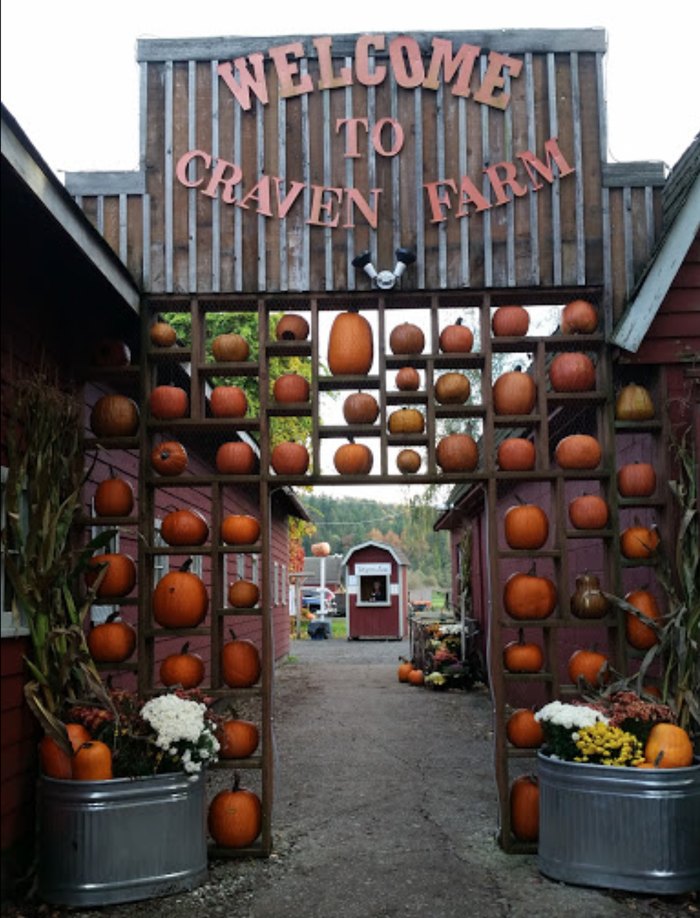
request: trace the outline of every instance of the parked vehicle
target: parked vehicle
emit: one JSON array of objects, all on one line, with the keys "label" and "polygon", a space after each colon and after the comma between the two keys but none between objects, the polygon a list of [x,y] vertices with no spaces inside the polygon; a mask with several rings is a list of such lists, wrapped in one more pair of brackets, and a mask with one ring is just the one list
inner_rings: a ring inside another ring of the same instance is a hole
[{"label": "parked vehicle", "polygon": [[315,614],[321,614],[327,616],[333,616],[338,615],[335,594],[328,588],[324,588],[324,608],[321,612],[321,591],[320,587],[307,587],[302,590],[302,606],[308,609]]}]

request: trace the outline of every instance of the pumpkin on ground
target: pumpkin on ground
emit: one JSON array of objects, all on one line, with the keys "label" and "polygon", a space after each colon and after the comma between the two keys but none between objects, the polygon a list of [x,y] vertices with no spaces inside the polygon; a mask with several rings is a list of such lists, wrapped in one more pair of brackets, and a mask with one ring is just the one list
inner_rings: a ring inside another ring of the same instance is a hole
[{"label": "pumpkin on ground", "polygon": [[520,708],[512,712],[506,724],[506,734],[509,741],[513,746],[520,748],[537,748],[544,743],[544,732],[540,722],[536,720],[534,712],[528,708]]},{"label": "pumpkin on ground", "polygon": [[521,775],[512,782],[510,793],[510,810],[511,830],[516,839],[527,842],[534,842],[538,840],[539,834],[539,784],[536,775]]},{"label": "pumpkin on ground", "polygon": [[416,686],[420,686],[424,685],[425,679],[425,673],[420,669],[416,668],[412,668],[408,675],[408,681],[410,685]]},{"label": "pumpkin on ground", "polygon": [[74,780],[101,781],[113,779],[112,758],[112,751],[110,746],[103,742],[96,740],[89,740],[80,745],[76,750],[73,757],[73,772],[72,776]]},{"label": "pumpkin on ground", "polygon": [[369,322],[357,312],[348,311],[338,314],[333,321],[329,335],[328,352],[328,366],[332,375],[363,375],[368,373],[372,365],[374,352],[372,329]]},{"label": "pumpkin on ground", "polygon": [[257,725],[252,721],[234,718],[225,719],[215,733],[220,745],[219,757],[223,759],[242,758],[247,758],[253,755],[259,744],[259,731]]},{"label": "pumpkin on ground", "polygon": [[[633,647],[640,650],[647,650],[659,642],[659,636],[653,624],[647,623],[638,617],[634,612],[626,610],[625,628],[627,641]],[[625,596],[625,601],[636,609],[652,623],[661,624],[661,613],[655,597],[649,590],[639,589],[628,592]]]},{"label": "pumpkin on ground", "polygon": [[398,681],[402,683],[408,683],[408,678],[409,674],[414,668],[413,662],[400,658],[401,661],[397,670]]},{"label": "pumpkin on ground", "polygon": [[92,409],[90,417],[90,428],[96,436],[106,438],[135,436],[138,431],[140,419],[140,413],[136,402],[125,396],[117,394],[109,394],[99,398]]},{"label": "pumpkin on ground", "polygon": [[518,550],[535,550],[541,548],[547,540],[549,535],[549,522],[545,511],[539,506],[532,504],[518,504],[507,509],[504,518],[504,526],[505,540],[510,548]]},{"label": "pumpkin on ground", "polygon": [[245,392],[241,387],[233,385],[232,386],[218,385],[212,390],[210,398],[210,407],[212,416],[218,418],[243,418],[248,410],[248,401]]},{"label": "pumpkin on ground", "polygon": [[133,488],[129,481],[117,477],[112,473],[109,478],[105,479],[98,484],[93,499],[94,512],[97,516],[110,517],[125,517],[130,515],[134,506],[134,495]]},{"label": "pumpkin on ground", "polygon": [[162,520],[160,532],[163,539],[168,546],[197,546],[205,543],[209,535],[209,527],[205,518],[198,510],[187,508],[170,511]]},{"label": "pumpkin on ground", "polygon": [[682,728],[676,725],[668,723],[657,723],[651,729],[644,750],[645,760],[656,767],[665,768],[687,767],[693,764],[693,744],[687,732]]},{"label": "pumpkin on ground", "polygon": [[170,687],[178,685],[185,689],[195,688],[202,683],[205,673],[204,663],[200,655],[189,651],[189,644],[185,643],[180,652],[167,655],[160,664],[159,673],[160,680],[164,686]]},{"label": "pumpkin on ground", "polygon": [[258,520],[253,516],[246,514],[230,514],[223,519],[221,523],[220,532],[222,540],[227,544],[252,544],[256,543],[260,535],[261,528]]},{"label": "pumpkin on ground", "polygon": [[185,390],[175,385],[163,385],[154,387],[150,394],[149,401],[151,415],[157,419],[164,420],[184,418],[189,413],[189,397]]},{"label": "pumpkin on ground", "polygon": [[342,475],[365,475],[371,472],[374,457],[371,449],[364,444],[359,444],[351,441],[349,443],[341,445],[336,451],[334,455],[334,464],[337,471]]},{"label": "pumpkin on ground", "polygon": [[152,595],[152,608],[155,621],[164,628],[178,628],[197,627],[205,618],[208,610],[209,600],[206,587],[202,579],[188,569],[191,563],[189,558],[178,571],[170,571],[158,581]]},{"label": "pumpkin on ground", "polygon": [[254,685],[261,676],[261,665],[260,656],[257,648],[253,642],[244,638],[238,639],[231,630],[231,639],[225,643],[222,649],[222,677],[225,684],[232,688],[245,688]]},{"label": "pumpkin on ground", "polygon": [[103,622],[92,627],[87,635],[87,646],[94,661],[100,663],[120,663],[126,661],[134,652],[136,645],[136,630],[127,622],[119,619],[119,612],[114,612]]},{"label": "pumpkin on ground", "polygon": [[208,830],[217,845],[228,848],[243,848],[253,843],[259,835],[262,827],[262,807],[259,797],[252,791],[240,787],[238,775],[231,790],[223,790],[216,794],[209,805],[208,814]]},{"label": "pumpkin on ground", "polygon": [[176,441],[164,441],[153,447],[151,455],[151,464],[154,470],[159,474],[168,477],[175,477],[179,475],[187,468],[188,460],[188,456],[185,447],[180,443]]},{"label": "pumpkin on ground", "polygon": [[96,582],[102,568],[106,565],[106,571],[96,588],[96,595],[98,599],[118,598],[123,597],[132,591],[136,583],[136,567],[132,557],[123,553],[106,553],[95,555],[90,559],[85,576],[85,581],[88,587],[92,587]]},{"label": "pumpkin on ground", "polygon": [[519,369],[502,373],[496,380],[492,388],[493,407],[496,415],[526,415],[531,413],[535,405],[536,399],[536,385],[531,376]]},{"label": "pumpkin on ground", "polygon": [[248,360],[250,349],[248,343],[244,337],[237,333],[222,333],[214,338],[212,342],[212,351],[215,361],[220,362],[244,362]]},{"label": "pumpkin on ground", "polygon": [[570,679],[574,684],[579,685],[581,681],[589,686],[596,687],[601,685],[608,681],[609,675],[608,671],[609,663],[607,655],[594,650],[580,649],[573,652],[568,663],[568,671]]},{"label": "pumpkin on ground", "polygon": [[507,614],[516,619],[545,619],[553,613],[557,602],[557,591],[553,581],[544,576],[537,575],[534,569],[529,572],[518,572],[510,575],[506,581],[503,594],[503,604]]},{"label": "pumpkin on ground", "polygon": [[530,317],[529,313],[523,306],[517,305],[512,305],[508,306],[500,306],[494,311],[491,322],[492,332],[495,337],[507,336],[510,337],[520,337],[526,335],[528,331],[530,323]]}]

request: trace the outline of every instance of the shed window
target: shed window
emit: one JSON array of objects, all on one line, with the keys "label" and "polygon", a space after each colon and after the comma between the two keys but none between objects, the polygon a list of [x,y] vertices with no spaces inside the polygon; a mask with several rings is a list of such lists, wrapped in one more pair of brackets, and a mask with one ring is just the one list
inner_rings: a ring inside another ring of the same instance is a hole
[{"label": "shed window", "polygon": [[359,576],[359,588],[358,605],[363,605],[382,606],[390,605],[390,601],[389,574],[373,573],[371,574],[364,574]]}]

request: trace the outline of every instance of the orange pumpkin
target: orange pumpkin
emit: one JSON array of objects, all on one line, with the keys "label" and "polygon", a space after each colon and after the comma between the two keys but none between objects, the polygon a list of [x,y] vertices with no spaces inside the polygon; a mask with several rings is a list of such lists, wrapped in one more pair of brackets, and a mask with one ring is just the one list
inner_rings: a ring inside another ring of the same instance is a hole
[{"label": "orange pumpkin", "polygon": [[397,469],[404,474],[411,474],[415,473],[420,469],[422,462],[420,454],[416,451],[412,449],[403,449],[398,454],[396,458]]},{"label": "orange pumpkin", "polygon": [[596,373],[595,364],[586,354],[579,352],[556,354],[551,363],[549,373],[552,389],[556,392],[576,392],[589,391],[595,388],[596,380]]},{"label": "orange pumpkin", "polygon": [[513,746],[520,748],[536,748],[542,745],[544,741],[544,732],[542,726],[536,719],[533,710],[526,708],[521,708],[513,711],[506,724],[506,734],[509,741]]},{"label": "orange pumpkin", "polygon": [[217,471],[221,474],[233,475],[250,474],[254,471],[256,462],[255,452],[249,443],[241,441],[230,441],[220,445],[217,450],[215,460]]},{"label": "orange pumpkin", "polygon": [[111,394],[100,397],[92,408],[90,419],[90,428],[97,437],[129,437],[137,434],[140,420],[140,414],[137,404],[131,399],[125,396],[116,394]]},{"label": "orange pumpkin", "polygon": [[215,337],[212,342],[212,353],[216,362],[244,362],[248,359],[250,351],[248,343],[244,337],[237,333],[223,333]]},{"label": "orange pumpkin", "polygon": [[309,334],[310,329],[308,321],[302,316],[297,314],[290,313],[282,315],[276,326],[275,335],[277,340],[290,340],[303,341],[307,339]]},{"label": "orange pumpkin", "polygon": [[457,404],[463,404],[470,398],[471,387],[469,379],[462,373],[458,372],[448,372],[439,376],[435,384],[435,395],[436,401],[440,404],[448,405]]},{"label": "orange pumpkin", "polygon": [[212,390],[210,398],[210,407],[212,416],[218,418],[241,418],[245,416],[248,408],[248,402],[247,397],[243,389],[238,386],[229,386],[219,385]]},{"label": "orange pumpkin", "polygon": [[413,663],[404,659],[400,663],[397,671],[398,681],[402,683],[408,683],[408,679],[409,673],[414,669]]},{"label": "orange pumpkin", "polygon": [[579,333],[588,334],[594,333],[598,324],[598,310],[592,303],[581,299],[576,299],[566,304],[562,311],[560,325],[562,334],[566,335]]},{"label": "orange pumpkin", "polygon": [[124,553],[107,553],[94,555],[90,561],[85,576],[85,581],[89,588],[95,583],[103,565],[106,565],[106,572],[96,589],[96,596],[100,599],[125,597],[134,588],[136,581],[136,567],[132,558]]},{"label": "orange pumpkin", "polygon": [[262,807],[259,797],[252,791],[240,787],[237,776],[232,790],[222,790],[213,797],[209,806],[207,819],[209,832],[217,845],[227,848],[243,848],[251,845],[260,834],[262,826]]},{"label": "orange pumpkin", "polygon": [[343,406],[343,414],[345,419],[348,424],[373,424],[376,420],[379,414],[379,406],[375,398],[369,393],[358,392],[350,395],[345,399]]},{"label": "orange pumpkin", "polygon": [[538,840],[539,834],[539,784],[536,775],[523,775],[513,781],[510,792],[510,812],[511,830],[516,839],[527,842],[534,842]]},{"label": "orange pumpkin", "polygon": [[397,389],[404,391],[418,391],[420,384],[420,376],[417,370],[411,366],[407,366],[399,369],[396,375],[395,382]]},{"label": "orange pumpkin", "polygon": [[235,608],[252,608],[257,604],[260,594],[259,587],[254,582],[243,579],[238,580],[230,583],[228,590],[228,600],[230,605]]},{"label": "orange pumpkin", "polygon": [[479,457],[477,444],[469,434],[455,433],[443,437],[436,446],[436,464],[445,472],[454,472],[473,471],[477,466]]},{"label": "orange pumpkin", "polygon": [[280,403],[300,403],[308,401],[310,392],[310,385],[307,379],[296,373],[288,373],[280,376],[276,379],[273,385],[272,393],[275,400]]},{"label": "orange pumpkin", "polygon": [[510,437],[500,443],[497,449],[497,462],[500,469],[505,471],[526,470],[531,470],[535,468],[536,460],[536,448],[534,443],[528,439],[516,437]]},{"label": "orange pumpkin", "polygon": [[492,332],[494,336],[498,337],[502,336],[519,337],[526,335],[528,331],[530,323],[530,316],[527,310],[523,306],[517,305],[512,305],[508,306],[500,306],[494,311],[491,322]]},{"label": "orange pumpkin", "polygon": [[261,665],[260,656],[257,648],[253,642],[247,639],[238,639],[231,631],[231,639],[225,643],[222,649],[222,675],[224,683],[228,686],[234,688],[244,688],[254,685],[261,676]]},{"label": "orange pumpkin", "polygon": [[494,410],[497,415],[523,415],[530,414],[535,406],[536,398],[536,386],[532,377],[518,369],[504,373],[498,377],[492,387],[492,393]]},{"label": "orange pumpkin", "polygon": [[119,613],[115,612],[110,615],[107,620],[93,627],[87,634],[87,645],[93,659],[99,663],[121,663],[128,659],[134,651],[136,646],[136,631],[129,623],[118,618]]},{"label": "orange pumpkin", "polygon": [[333,321],[329,335],[328,352],[328,367],[332,375],[363,375],[368,373],[372,365],[374,356],[372,328],[367,320],[358,313],[349,311],[338,314]]},{"label": "orange pumpkin", "polygon": [[518,673],[533,673],[541,671],[544,664],[544,654],[542,649],[538,644],[525,641],[523,629],[519,629],[517,641],[511,641],[504,646],[503,653],[504,666],[509,672]]},{"label": "orange pumpkin", "polygon": [[599,464],[602,457],[602,451],[599,443],[594,436],[583,434],[572,434],[561,439],[555,448],[554,459],[562,469],[595,469]]},{"label": "orange pumpkin", "polygon": [[342,475],[365,475],[370,473],[373,465],[373,454],[371,449],[364,444],[351,442],[342,445],[337,449],[334,455],[334,464],[337,471]]},{"label": "orange pumpkin", "polygon": [[513,619],[543,619],[549,617],[554,611],[557,601],[557,591],[555,585],[549,578],[538,575],[533,571],[527,572],[520,572],[512,574],[506,581],[503,596],[503,604],[506,611]]},{"label": "orange pumpkin", "polygon": [[419,354],[423,352],[425,345],[425,337],[422,329],[418,326],[408,322],[404,322],[392,329],[389,338],[389,345],[393,354]]},{"label": "orange pumpkin", "polygon": [[634,560],[642,560],[652,557],[660,542],[660,538],[656,527],[647,527],[636,523],[622,531],[620,538],[620,546],[623,557]]},{"label": "orange pumpkin", "polygon": [[93,500],[95,515],[105,517],[125,517],[130,515],[134,506],[134,493],[131,484],[126,480],[116,477],[112,473],[110,477],[100,482],[96,489]]},{"label": "orange pumpkin", "polygon": [[103,742],[95,740],[89,740],[80,745],[76,750],[73,757],[73,779],[77,780],[98,781],[111,780],[113,776],[112,763],[112,749]]},{"label": "orange pumpkin", "polygon": [[617,472],[617,484],[619,493],[623,497],[648,497],[653,495],[656,489],[657,479],[655,469],[650,463],[642,462],[634,462],[623,465]]},{"label": "orange pumpkin", "polygon": [[163,540],[170,546],[194,546],[204,544],[209,536],[209,527],[205,518],[198,510],[185,508],[169,512],[162,521],[160,530]]},{"label": "orange pumpkin", "polygon": [[50,735],[44,735],[39,743],[39,754],[40,766],[42,773],[50,777],[65,780],[71,779],[73,775],[73,755],[79,746],[91,740],[91,735],[83,725],[78,723],[66,723],[65,727],[72,753],[69,755]]},{"label": "orange pumpkin", "polygon": [[259,537],[261,528],[259,521],[255,517],[245,514],[230,514],[222,520],[220,532],[222,540],[226,543],[235,545],[240,544],[252,544],[256,543]]},{"label": "orange pumpkin", "polygon": [[657,723],[652,727],[647,740],[644,753],[646,761],[656,767],[665,768],[687,767],[693,764],[693,747],[690,737],[684,729],[676,725],[668,723]]},{"label": "orange pumpkin", "polygon": [[542,508],[533,504],[518,504],[507,509],[504,518],[504,529],[506,542],[510,548],[518,550],[535,550],[541,548],[545,543],[549,535],[549,522],[546,514]]},{"label": "orange pumpkin", "polygon": [[439,336],[439,345],[442,352],[449,353],[467,353],[471,351],[474,343],[474,337],[472,331],[467,326],[463,325],[463,319],[459,318],[454,324],[449,325],[442,329]]},{"label": "orange pumpkin", "polygon": [[607,525],[609,517],[609,509],[606,500],[599,495],[585,494],[575,498],[569,503],[568,512],[569,518],[573,527],[579,529],[603,529]]},{"label": "orange pumpkin", "polygon": [[161,320],[154,322],[149,331],[150,342],[156,347],[169,348],[176,344],[177,338],[175,329],[168,323]]},{"label": "orange pumpkin", "polygon": [[189,412],[189,398],[184,389],[174,385],[163,385],[154,387],[150,394],[149,401],[151,414],[154,418],[163,420],[184,418]]},{"label": "orange pumpkin", "polygon": [[151,454],[151,464],[154,470],[159,474],[168,477],[174,477],[179,475],[187,468],[188,460],[188,455],[183,445],[176,441],[164,441],[154,447]]},{"label": "orange pumpkin", "polygon": [[188,570],[191,558],[177,571],[171,571],[158,581],[152,595],[152,604],[154,620],[164,628],[180,628],[195,627],[203,621],[208,611],[209,600],[206,586],[200,577]]},{"label": "orange pumpkin", "polygon": [[223,721],[217,731],[216,735],[220,745],[219,757],[223,759],[248,758],[253,755],[259,744],[259,731],[257,725],[251,721],[233,718]]},{"label": "orange pumpkin", "polygon": [[579,649],[572,654],[568,663],[568,671],[571,681],[578,685],[580,680],[593,687],[602,685],[609,680],[607,656],[597,651],[585,649]]},{"label": "orange pumpkin", "polygon": [[413,434],[422,433],[425,428],[425,418],[420,410],[412,408],[401,408],[390,413],[388,420],[388,429],[391,434]]},{"label": "orange pumpkin", "polygon": [[412,668],[408,675],[408,684],[415,686],[420,686],[424,685],[425,679],[425,674],[422,669]]},{"label": "orange pumpkin", "polygon": [[289,441],[276,444],[271,453],[270,462],[275,473],[279,475],[302,475],[307,472],[310,460],[308,449],[301,443]]},{"label": "orange pumpkin", "polygon": [[[647,650],[659,642],[659,637],[653,625],[644,622],[632,612],[628,610],[626,614],[625,630],[628,643],[636,649]],[[654,595],[648,590],[640,589],[628,592],[625,597],[625,601],[636,609],[652,622],[660,625],[661,613]]]},{"label": "orange pumpkin", "polygon": [[189,651],[189,644],[185,643],[179,653],[173,653],[168,655],[162,660],[159,670],[160,681],[164,686],[169,687],[178,685],[185,689],[195,688],[202,683],[205,673],[204,663],[200,655]]}]

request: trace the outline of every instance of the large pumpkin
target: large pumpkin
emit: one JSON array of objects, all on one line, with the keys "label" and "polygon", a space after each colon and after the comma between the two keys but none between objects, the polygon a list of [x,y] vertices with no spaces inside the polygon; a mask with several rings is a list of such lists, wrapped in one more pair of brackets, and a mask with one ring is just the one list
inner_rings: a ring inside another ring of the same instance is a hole
[{"label": "large pumpkin", "polygon": [[569,519],[573,527],[579,529],[603,529],[607,525],[609,517],[609,510],[608,505],[604,498],[598,495],[590,494],[584,494],[575,498],[569,503],[568,510]]},{"label": "large pumpkin", "polygon": [[636,523],[622,531],[620,538],[620,548],[625,559],[640,560],[651,558],[658,547],[660,540],[657,528],[649,527]]},{"label": "large pumpkin", "polygon": [[504,471],[531,470],[535,468],[536,460],[536,448],[534,443],[526,438],[510,437],[500,443],[497,449],[496,457],[499,468]]},{"label": "large pumpkin", "polygon": [[506,724],[506,736],[512,745],[519,748],[536,748],[542,745],[544,741],[544,732],[540,723],[536,720],[534,712],[527,708],[521,708],[513,711]]},{"label": "large pumpkin", "polygon": [[251,721],[235,718],[231,718],[223,721],[217,730],[216,735],[220,745],[219,757],[224,759],[247,758],[254,754],[259,744],[259,731],[257,725]]},{"label": "large pumpkin", "polygon": [[201,545],[205,543],[209,534],[209,529],[206,519],[199,511],[187,508],[170,511],[163,519],[161,525],[161,536],[168,546],[178,546]]},{"label": "large pumpkin", "polygon": [[639,461],[623,465],[617,472],[617,484],[619,493],[623,497],[651,497],[656,490],[657,478],[654,467],[649,463]]},{"label": "large pumpkin", "polygon": [[280,403],[299,403],[308,401],[310,392],[310,384],[304,377],[296,373],[287,373],[280,376],[276,379],[273,385],[272,393],[275,400]]},{"label": "large pumpkin", "polygon": [[138,432],[140,417],[138,406],[133,400],[125,396],[117,394],[111,394],[100,397],[92,408],[90,419],[90,428],[97,437],[123,437],[134,436]]},{"label": "large pumpkin", "polygon": [[566,335],[579,333],[592,334],[596,330],[598,323],[598,309],[588,301],[580,299],[575,299],[566,304],[562,311],[560,325],[562,334]]},{"label": "large pumpkin", "polygon": [[642,421],[654,419],[655,411],[653,401],[650,393],[645,387],[632,383],[623,387],[617,394],[615,405],[615,418],[624,421]]},{"label": "large pumpkin", "polygon": [[201,657],[197,654],[189,651],[189,646],[186,642],[180,652],[167,655],[160,664],[159,675],[161,683],[167,687],[178,685],[185,689],[195,688],[202,683],[205,673],[204,663]]},{"label": "large pumpkin", "polygon": [[421,354],[425,346],[425,337],[422,329],[418,326],[408,322],[404,322],[392,329],[389,338],[389,345],[393,354]]},{"label": "large pumpkin", "polygon": [[557,591],[553,582],[548,578],[537,574],[533,571],[527,572],[518,572],[509,576],[504,587],[503,604],[506,611],[511,617],[519,620],[536,619],[545,619],[553,613],[557,602]]},{"label": "large pumpkin", "polygon": [[343,404],[343,415],[347,423],[356,425],[361,424],[372,424],[376,421],[379,414],[379,406],[375,398],[370,393],[358,392],[349,395],[345,400]]},{"label": "large pumpkin", "polygon": [[334,455],[334,464],[337,471],[342,475],[365,475],[370,473],[373,465],[373,454],[371,449],[364,444],[351,442],[342,445],[337,449]]},{"label": "large pumpkin", "polygon": [[[627,642],[633,647],[642,650],[647,650],[659,642],[659,637],[653,625],[646,623],[634,613],[628,610],[626,614],[625,626]],[[650,591],[643,589],[637,589],[626,594],[625,601],[636,609],[652,622],[660,625],[661,615],[660,610],[655,597]]]},{"label": "large pumpkin", "polygon": [[270,462],[275,473],[279,475],[302,475],[307,472],[310,460],[308,449],[303,444],[292,441],[286,441],[276,445],[271,452]]},{"label": "large pumpkin", "polygon": [[595,365],[589,356],[580,352],[557,354],[552,360],[549,373],[552,389],[556,392],[576,392],[589,391],[595,388],[596,380],[596,372]]},{"label": "large pumpkin", "polygon": [[151,414],[154,418],[164,420],[184,418],[189,413],[189,398],[184,389],[174,385],[161,385],[154,388],[150,393],[149,402]]},{"label": "large pumpkin", "polygon": [[536,385],[531,376],[517,368],[516,370],[506,372],[497,378],[492,388],[494,412],[498,415],[521,415],[530,414],[535,405],[536,397]]},{"label": "large pumpkin", "polygon": [[401,408],[390,413],[388,420],[388,429],[391,434],[415,434],[422,433],[425,428],[425,418],[420,410],[413,408]]},{"label": "large pumpkin", "polygon": [[187,468],[188,460],[188,455],[184,446],[180,443],[176,441],[164,441],[153,447],[151,455],[151,464],[154,470],[159,474],[168,477],[175,477],[179,475]]},{"label": "large pumpkin", "polygon": [[215,337],[212,342],[212,353],[216,362],[243,362],[247,361],[250,351],[248,343],[244,337],[237,333],[223,333]]},{"label": "large pumpkin", "polygon": [[647,762],[657,767],[666,768],[687,767],[693,764],[693,746],[689,736],[684,729],[676,725],[668,723],[657,723],[652,727],[645,745],[645,758]]},{"label": "large pumpkin", "polygon": [[261,529],[259,521],[255,517],[245,514],[230,514],[223,519],[221,523],[220,532],[222,540],[227,544],[237,545],[240,544],[252,544],[256,543],[259,537]]},{"label": "large pumpkin", "polygon": [[245,416],[248,406],[247,396],[242,388],[238,386],[229,386],[221,385],[216,387],[211,391],[210,402],[210,408],[213,417],[220,418],[224,417],[237,418],[241,418]]},{"label": "large pumpkin", "polygon": [[530,320],[530,316],[527,310],[523,306],[517,305],[501,306],[494,311],[491,322],[492,332],[494,336],[498,337],[502,336],[519,337],[526,335],[529,328]]},{"label": "large pumpkin", "polygon": [[456,472],[473,471],[477,466],[479,457],[477,444],[470,435],[462,433],[454,433],[443,437],[438,443],[436,449],[436,464],[445,472]]},{"label": "large pumpkin", "polygon": [[136,567],[133,560],[129,555],[122,553],[105,553],[94,555],[90,560],[85,576],[86,583],[90,588],[97,580],[102,566],[106,565],[106,572],[96,588],[96,595],[99,599],[122,598],[132,591],[136,582]]},{"label": "large pumpkin", "polygon": [[594,436],[583,434],[572,434],[561,439],[555,448],[554,459],[562,469],[595,469],[599,464],[602,457],[602,451],[599,443]]},{"label": "large pumpkin", "polygon": [[134,629],[129,623],[118,618],[119,613],[115,612],[110,615],[107,620],[94,626],[87,634],[87,646],[94,661],[100,663],[120,663],[126,661],[134,652],[136,645],[136,633]]},{"label": "large pumpkin", "polygon": [[261,665],[260,656],[257,648],[253,642],[247,639],[238,639],[231,631],[231,639],[225,643],[222,649],[222,675],[224,683],[228,686],[234,688],[243,688],[253,686],[261,676]]},{"label": "large pumpkin", "polygon": [[230,441],[222,444],[218,447],[215,459],[215,464],[218,472],[226,475],[249,474],[255,470],[256,456],[254,450],[247,442],[239,441]]},{"label": "large pumpkin", "polygon": [[180,570],[167,573],[158,581],[152,595],[153,617],[158,624],[166,628],[180,628],[195,627],[203,621],[207,613],[209,602],[208,594],[204,583],[200,577],[188,570],[191,560],[183,565]]},{"label": "large pumpkin", "polygon": [[134,494],[132,486],[127,480],[116,477],[112,474],[109,478],[105,479],[99,483],[94,494],[93,503],[95,514],[99,517],[125,517],[130,515],[134,506]]},{"label": "large pumpkin", "polygon": [[372,328],[367,320],[357,312],[343,312],[336,316],[331,327],[328,346],[328,368],[333,375],[363,375],[368,373],[372,365],[374,356]]},{"label": "large pumpkin", "polygon": [[538,840],[539,834],[539,784],[536,775],[521,775],[512,782],[510,793],[510,810],[511,830],[516,839],[527,842],[534,842]]},{"label": "large pumpkin", "polygon": [[518,550],[535,550],[541,548],[547,540],[549,533],[549,523],[547,515],[542,508],[533,504],[519,504],[508,508],[504,516],[504,528],[506,542],[510,548]]},{"label": "large pumpkin", "polygon": [[446,353],[467,353],[471,351],[474,343],[474,337],[471,329],[463,325],[463,321],[460,317],[455,323],[444,327],[440,333],[439,338],[439,342],[440,350]]},{"label": "large pumpkin", "polygon": [[568,671],[571,681],[577,685],[581,681],[589,686],[595,687],[603,684],[608,681],[609,676],[608,669],[609,662],[606,655],[594,650],[580,649],[573,652],[568,662]]},{"label": "large pumpkin", "polygon": [[221,791],[214,796],[209,805],[207,821],[209,832],[216,844],[225,848],[244,848],[252,844],[260,834],[262,826],[262,808],[260,799],[253,791],[239,787],[239,778],[236,777],[233,789]]},{"label": "large pumpkin", "polygon": [[259,600],[260,592],[258,585],[252,581],[241,578],[230,583],[228,590],[228,600],[231,607],[236,608],[253,608]]},{"label": "large pumpkin", "polygon": [[469,379],[462,373],[454,371],[455,372],[447,372],[439,376],[435,383],[435,397],[437,402],[444,405],[463,404],[469,399],[471,388]]}]

